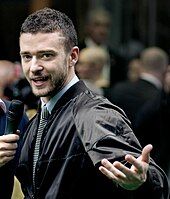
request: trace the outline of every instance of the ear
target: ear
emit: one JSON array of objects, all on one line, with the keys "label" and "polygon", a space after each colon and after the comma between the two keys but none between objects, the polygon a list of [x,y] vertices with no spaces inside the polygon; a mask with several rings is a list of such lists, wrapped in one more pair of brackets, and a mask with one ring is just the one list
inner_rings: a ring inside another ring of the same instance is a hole
[{"label": "ear", "polygon": [[79,48],[76,46],[74,46],[71,51],[70,56],[70,64],[68,64],[72,67],[74,67],[78,60],[79,54]]}]

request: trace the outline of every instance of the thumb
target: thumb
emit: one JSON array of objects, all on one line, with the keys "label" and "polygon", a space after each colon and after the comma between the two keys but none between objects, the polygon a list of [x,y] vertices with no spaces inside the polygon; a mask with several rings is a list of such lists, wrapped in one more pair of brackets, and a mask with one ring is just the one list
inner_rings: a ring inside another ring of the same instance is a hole
[{"label": "thumb", "polygon": [[142,151],[141,160],[147,163],[149,163],[150,155],[150,153],[153,148],[154,147],[150,144],[149,144],[145,146]]}]

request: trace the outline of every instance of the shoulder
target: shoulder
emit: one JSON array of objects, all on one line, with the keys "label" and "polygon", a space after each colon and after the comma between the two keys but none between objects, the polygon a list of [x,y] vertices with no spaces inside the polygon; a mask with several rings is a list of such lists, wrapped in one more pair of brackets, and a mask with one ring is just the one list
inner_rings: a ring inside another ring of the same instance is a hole
[{"label": "shoulder", "polygon": [[130,126],[130,122],[126,116],[126,115],[122,109],[115,105],[111,103],[108,99],[104,97],[99,95],[95,95],[95,94],[89,91],[90,92],[85,92],[77,101],[75,106],[74,113],[75,120],[80,124],[87,127],[87,128],[91,128],[95,126],[98,127],[101,125],[103,125],[107,126],[108,123],[111,126],[117,127],[118,126],[122,123],[127,124],[125,125]]},{"label": "shoulder", "polygon": [[8,100],[4,100],[3,98],[2,102],[3,101],[7,109],[8,110],[11,103],[12,102]]},{"label": "shoulder", "polygon": [[116,84],[111,88],[111,94],[116,96],[116,95],[121,94],[123,94],[124,96],[124,94],[129,92],[130,90],[134,90],[135,85],[134,84],[136,83],[132,82],[131,82],[127,80],[125,81],[123,81]]}]

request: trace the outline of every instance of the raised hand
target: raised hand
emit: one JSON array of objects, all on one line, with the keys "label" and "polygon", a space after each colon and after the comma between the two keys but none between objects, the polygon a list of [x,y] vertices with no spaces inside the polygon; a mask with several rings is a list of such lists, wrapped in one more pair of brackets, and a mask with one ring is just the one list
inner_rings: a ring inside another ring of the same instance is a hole
[{"label": "raised hand", "polygon": [[150,145],[147,145],[143,148],[142,153],[138,158],[136,158],[129,154],[125,156],[125,160],[132,165],[130,168],[127,167],[123,164],[117,161],[116,160],[113,164],[108,161],[107,159],[103,159],[101,162],[102,166],[99,167],[99,170],[110,179],[114,181],[114,182],[118,184],[122,187],[128,190],[135,190],[145,182],[147,178],[147,173],[149,165],[150,155],[150,153],[153,147],[149,144]]}]

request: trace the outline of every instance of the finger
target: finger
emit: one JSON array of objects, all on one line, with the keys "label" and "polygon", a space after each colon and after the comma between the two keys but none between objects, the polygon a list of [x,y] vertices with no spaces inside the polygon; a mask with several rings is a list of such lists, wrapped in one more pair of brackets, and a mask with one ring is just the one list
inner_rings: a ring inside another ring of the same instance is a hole
[{"label": "finger", "polygon": [[149,163],[150,157],[150,153],[153,148],[154,147],[150,144],[149,144],[145,146],[142,151],[141,160],[147,163]]},{"label": "finger", "polygon": [[17,142],[19,139],[19,135],[15,134],[10,134],[6,135],[0,136],[0,141],[3,142]]},{"label": "finger", "polygon": [[128,154],[128,155],[125,156],[125,160],[134,166],[138,171],[138,172],[142,173],[143,171],[143,164],[141,164],[141,161],[140,161],[133,156]]},{"label": "finger", "polygon": [[9,150],[13,150],[17,149],[18,145],[17,143],[4,143],[0,145],[0,151]]},{"label": "finger", "polygon": [[6,151],[0,152],[0,156],[2,160],[4,157],[10,157],[15,155],[16,151],[17,150],[10,150]]},{"label": "finger", "polygon": [[127,167],[121,163],[117,161],[113,163],[114,167],[120,171],[125,175],[123,176],[127,176],[125,177],[133,175],[133,172]]},{"label": "finger", "polygon": [[0,159],[0,167],[4,165],[14,158],[16,156],[12,156],[8,157],[4,157],[3,159]]},{"label": "finger", "polygon": [[99,170],[108,177],[113,180],[114,178],[114,180],[123,179],[127,176],[123,175],[125,174],[123,173],[116,168],[115,168],[113,164],[112,164],[106,159],[104,159],[100,162],[104,165],[100,167],[99,166]]},{"label": "finger", "polygon": [[115,175],[114,177],[114,174],[105,168],[106,167],[100,166],[99,169],[102,173],[110,179],[114,181],[117,181],[118,179],[118,177],[117,179]]}]

